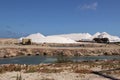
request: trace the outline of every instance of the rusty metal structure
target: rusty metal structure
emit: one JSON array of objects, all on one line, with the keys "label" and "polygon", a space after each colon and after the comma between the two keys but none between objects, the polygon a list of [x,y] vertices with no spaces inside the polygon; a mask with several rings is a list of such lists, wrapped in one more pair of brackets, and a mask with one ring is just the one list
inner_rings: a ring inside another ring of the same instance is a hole
[{"label": "rusty metal structure", "polygon": [[25,45],[31,45],[32,44],[31,39],[22,39],[22,44]]}]

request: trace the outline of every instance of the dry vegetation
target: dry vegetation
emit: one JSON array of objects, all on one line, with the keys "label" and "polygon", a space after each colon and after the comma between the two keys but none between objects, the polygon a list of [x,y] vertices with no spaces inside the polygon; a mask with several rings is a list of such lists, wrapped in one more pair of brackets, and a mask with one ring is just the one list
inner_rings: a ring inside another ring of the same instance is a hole
[{"label": "dry vegetation", "polygon": [[[89,43],[84,43],[82,42],[78,44],[39,44],[27,45],[15,44],[18,43],[17,39],[0,39],[0,57],[10,57],[24,55],[43,55],[52,56],[62,54],[66,56],[92,56],[109,55],[120,55],[120,46],[117,44],[107,44]],[[66,61],[66,63],[61,63],[63,62],[58,63],[50,64],[29,65],[11,64],[1,64],[0,67],[0,76],[5,73],[10,72],[12,73],[13,71],[17,72],[21,72],[25,74],[27,74],[32,73],[36,75],[35,73],[42,73],[39,75],[44,74],[42,75],[45,76],[38,80],[57,80],[55,78],[56,76],[53,78],[45,77],[49,75],[50,77],[53,74],[57,75],[61,75],[63,77],[69,75],[69,77],[73,75],[78,74],[77,76],[78,78],[75,80],[79,80],[79,77],[79,76],[83,78],[86,76],[81,74],[93,74],[94,72],[98,73],[100,72],[101,74],[108,75],[112,76],[117,75],[120,77],[120,61],[118,60],[100,61],[91,61],[75,62],[71,62],[68,60],[62,60],[64,61],[62,62]],[[18,79],[20,80],[22,76],[23,75],[16,75],[15,78],[14,80]],[[71,73],[76,73],[74,74],[69,74]],[[5,78],[5,80],[9,80],[7,79]],[[67,73],[67,74],[65,73],[66,71]],[[18,77],[17,79],[16,76]],[[12,78],[11,80],[13,80]],[[25,78],[24,80],[26,80]],[[29,78],[28,80],[30,80]],[[37,80],[39,79],[35,79]],[[60,80],[59,78],[58,80]],[[69,78],[68,80],[70,80]],[[64,75],[65,74],[67,75]]]},{"label": "dry vegetation", "polygon": [[119,55],[120,57],[120,46],[116,44],[104,44],[98,43],[82,42],[74,44],[54,44],[56,43],[47,44],[49,43],[39,44],[25,45],[19,44],[17,39],[0,39],[0,58],[6,58],[19,56],[26,55],[39,55],[52,56],[56,56],[62,54],[66,56],[95,56],[110,55]]},{"label": "dry vegetation", "polygon": [[17,39],[9,38],[0,38],[0,45],[13,45],[19,42],[18,41]]},{"label": "dry vegetation", "polygon": [[58,73],[66,71],[68,72],[83,73],[92,73],[90,72],[95,71],[94,67],[95,68],[98,70],[96,71],[107,72],[105,73],[109,72],[109,74],[112,73],[110,74],[115,73],[120,74],[120,70],[106,71],[105,70],[119,69],[120,67],[120,61],[114,60],[109,61],[111,60],[108,61],[95,61],[97,62],[91,61],[75,62],[62,63],[48,64],[31,65],[26,65],[12,64],[8,64],[0,65],[0,73],[15,71],[21,71],[27,73],[39,72],[46,73]]},{"label": "dry vegetation", "polygon": [[[85,80],[91,78],[90,80],[92,80],[91,76],[92,77],[95,78],[95,80],[99,77],[96,78],[97,74],[94,73],[99,73],[100,75],[98,76],[104,75],[110,76],[113,77],[117,78],[115,80],[119,80],[120,76],[119,77],[120,73],[120,61],[116,60],[112,60],[110,61],[90,61],[76,62],[72,63],[74,62],[62,63],[47,64],[31,65],[26,65],[12,64],[8,64],[0,65],[0,75],[3,75],[3,77],[7,76],[3,74],[6,74],[13,77],[14,76],[15,76],[14,79],[9,79],[12,80],[33,80],[31,79],[40,80],[60,80],[57,76],[61,78],[61,79],[65,78],[64,79],[68,78],[66,79],[68,80],[77,80],[75,79],[79,80],[83,79]],[[100,80],[106,80],[102,77],[100,77],[99,76]],[[8,78],[4,78],[3,79],[7,80],[10,78],[6,79]],[[33,75],[37,77],[32,77]],[[15,74],[13,75],[10,74]],[[17,71],[17,75],[16,73]],[[19,75],[18,73],[19,71]],[[111,79],[113,80],[115,79]],[[11,73],[8,73],[9,72]],[[27,75],[29,76],[26,76]],[[40,76],[37,76],[38,75]],[[71,79],[70,78],[71,76]]]}]

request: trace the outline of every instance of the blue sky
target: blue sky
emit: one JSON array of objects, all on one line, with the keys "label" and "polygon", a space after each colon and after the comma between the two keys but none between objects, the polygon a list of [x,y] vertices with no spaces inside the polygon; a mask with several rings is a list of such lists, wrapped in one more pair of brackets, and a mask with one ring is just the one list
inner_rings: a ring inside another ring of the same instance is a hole
[{"label": "blue sky", "polygon": [[0,0],[0,37],[18,37],[23,35],[28,34],[39,32],[45,35],[61,34],[70,33],[80,33],[87,32],[91,34],[93,34],[97,32],[107,32],[113,35],[115,35],[120,36],[120,0]]}]

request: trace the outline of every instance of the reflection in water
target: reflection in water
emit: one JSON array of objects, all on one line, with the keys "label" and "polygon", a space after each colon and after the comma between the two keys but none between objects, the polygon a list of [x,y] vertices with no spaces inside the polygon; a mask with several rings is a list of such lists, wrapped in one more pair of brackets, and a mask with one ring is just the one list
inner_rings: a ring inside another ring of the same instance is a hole
[{"label": "reflection in water", "polygon": [[[33,64],[48,63],[55,63],[53,62],[57,61],[57,57],[53,57],[39,56],[22,56],[22,57],[8,58],[0,59],[0,64]],[[120,56],[83,56],[79,57],[70,57],[69,59],[73,61],[83,61],[98,60],[111,60],[115,59],[120,60]]]}]

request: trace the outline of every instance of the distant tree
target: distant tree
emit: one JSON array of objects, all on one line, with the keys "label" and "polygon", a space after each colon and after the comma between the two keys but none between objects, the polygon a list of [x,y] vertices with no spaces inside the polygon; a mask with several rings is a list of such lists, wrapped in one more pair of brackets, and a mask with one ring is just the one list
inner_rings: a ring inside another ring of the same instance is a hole
[{"label": "distant tree", "polygon": [[99,38],[95,38],[92,40],[98,43],[101,43],[101,39]]},{"label": "distant tree", "polygon": [[107,38],[95,38],[92,40],[98,43],[109,43],[109,39]]},{"label": "distant tree", "polygon": [[101,37],[102,43],[109,43],[109,39],[107,38],[102,38]]}]

